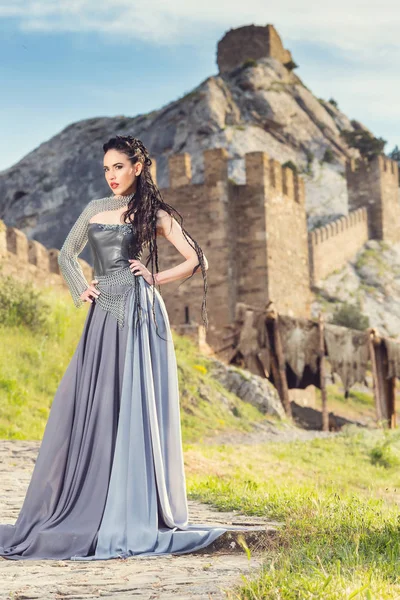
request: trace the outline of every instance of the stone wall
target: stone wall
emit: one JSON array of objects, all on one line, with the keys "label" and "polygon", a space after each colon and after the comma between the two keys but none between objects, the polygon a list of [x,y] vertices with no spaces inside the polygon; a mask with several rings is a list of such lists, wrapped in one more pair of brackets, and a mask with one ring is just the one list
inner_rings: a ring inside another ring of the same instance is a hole
[{"label": "stone wall", "polygon": [[[209,268],[207,272],[208,288],[207,295],[209,326],[207,341],[211,344],[218,342],[224,327],[233,321],[236,296],[236,280],[232,267],[234,263],[234,226],[229,209],[227,165],[227,153],[225,149],[217,148],[203,152],[204,170],[204,182],[200,184],[191,184],[191,160],[188,154],[170,156],[169,164],[170,187],[161,189],[164,200],[179,211],[183,218],[183,227],[200,245],[209,262]],[[201,305],[203,294],[203,279],[199,271],[190,279],[182,283],[182,280],[163,285],[160,290],[166,303],[171,324],[175,326],[196,322],[201,323]],[[161,269],[166,269],[182,262],[183,258],[167,239],[159,237],[158,242]]]},{"label": "stone wall", "polygon": [[362,247],[368,239],[368,213],[366,207],[363,207],[350,212],[348,216],[344,216],[326,225],[316,229],[309,234],[309,239],[311,282],[316,284],[334,271],[344,266]]},{"label": "stone wall", "polygon": [[[309,316],[312,297],[311,284],[325,277],[353,257],[370,236],[397,241],[399,222],[397,193],[398,169],[393,162],[381,157],[369,164],[351,162],[347,167],[350,196],[354,208],[349,215],[307,234],[304,185],[303,179],[263,152],[250,152],[245,155],[246,184],[238,185],[228,179],[228,154],[222,147],[203,151],[204,178],[202,183],[192,184],[191,159],[188,153],[169,156],[169,186],[160,190],[164,200],[177,209],[183,218],[183,227],[201,246],[209,262],[207,303],[209,326],[204,343],[214,347],[223,347],[225,334],[234,320],[236,302],[262,307],[272,300],[280,313],[305,317]],[[57,248],[47,249],[37,241],[30,240],[18,229],[7,227],[0,221],[0,254],[4,273],[40,284],[67,287],[59,271]],[[203,278],[199,272],[189,279],[171,282],[160,287],[171,325],[180,331],[198,335],[198,326],[201,322],[201,305],[203,297]],[[185,261],[177,249],[166,239],[158,237],[159,269],[165,270]],[[93,278],[92,268],[86,261],[79,260],[88,282]],[[152,175],[156,183],[156,164],[153,160]]]},{"label": "stone wall", "polygon": [[[309,316],[311,297],[309,278],[308,246],[304,200],[304,185],[302,179],[272,159],[264,152],[252,152],[245,155],[246,171],[246,185],[236,185],[227,180],[227,152],[222,148],[203,152],[204,170],[204,184],[191,184],[190,156],[186,154],[171,156],[169,166],[171,186],[161,190],[164,199],[184,216],[184,226],[202,247],[209,263],[207,274],[209,327],[206,340],[213,346],[221,346],[223,335],[233,321],[236,302],[244,302],[264,307],[271,299],[280,311],[290,314]],[[182,322],[190,325],[191,320],[200,322],[200,310],[203,291],[202,275],[198,274],[180,286],[181,281],[163,285],[161,291],[167,306],[171,324],[178,327]],[[183,260],[171,244],[159,237],[160,269],[167,269]]]},{"label": "stone wall", "polygon": [[286,65],[290,65],[293,63],[291,53],[284,48],[280,37],[273,25],[269,24],[265,26],[259,26],[251,25],[229,30],[218,43],[217,50],[217,62],[220,73],[229,71],[240,65],[247,59],[258,59],[266,57],[274,58]]},{"label": "stone wall", "polygon": [[237,224],[237,241],[238,295],[239,301],[252,305],[264,306],[268,301],[273,301],[279,311],[300,316],[309,316],[311,297],[309,283],[309,265],[306,218],[304,199],[304,184],[302,178],[294,174],[291,169],[283,168],[280,163],[272,159],[264,152],[252,152],[245,155],[246,184],[242,186],[235,186],[231,199],[233,206],[234,220]]},{"label": "stone wall", "polygon": [[[0,250],[1,272],[4,275],[10,275],[21,281],[30,281],[37,286],[55,286],[69,290],[59,270],[58,259],[59,250],[54,248],[48,249],[36,240],[29,240],[23,232],[13,227],[7,227],[4,222],[0,220]],[[86,261],[79,259],[81,265],[86,278],[90,280],[92,276],[93,269]]]},{"label": "stone wall", "polygon": [[396,242],[400,240],[400,215],[399,192],[399,176],[397,163],[384,156],[378,156],[369,162],[363,159],[359,160],[352,159],[347,162],[346,169],[346,175],[350,210],[365,206],[368,211],[369,235],[370,239],[386,240]]}]

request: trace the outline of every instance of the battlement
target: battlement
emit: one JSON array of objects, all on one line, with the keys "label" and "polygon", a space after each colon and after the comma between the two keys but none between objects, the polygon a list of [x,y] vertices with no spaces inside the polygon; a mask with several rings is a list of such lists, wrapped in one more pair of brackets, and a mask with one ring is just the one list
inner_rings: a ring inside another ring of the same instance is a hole
[{"label": "battlement", "polygon": [[399,189],[399,171],[397,163],[385,156],[381,155],[370,161],[362,159],[348,161],[346,165],[346,174],[349,204],[349,209],[356,209],[364,206],[368,208],[369,234],[371,239],[386,240],[396,242],[400,240],[400,208],[398,199]]},{"label": "battlement", "polygon": [[[0,220],[0,256],[3,268],[2,272],[6,275],[9,274],[21,280],[31,280],[37,283],[47,284],[48,283],[67,286],[59,270],[58,259],[59,250],[54,248],[48,249],[38,241],[34,240],[29,240],[25,234],[20,230],[14,227],[7,227],[4,222]],[[87,280],[92,279],[92,267],[85,261],[79,258],[78,259]]]},{"label": "battlement", "polygon": [[362,247],[368,239],[368,212],[366,207],[361,207],[334,221],[318,228],[309,233],[309,247],[311,280],[314,284],[323,279],[335,270],[343,267]]},{"label": "battlement", "polygon": [[[246,185],[252,187],[261,187],[294,201],[301,205],[305,203],[305,188],[303,178],[287,167],[283,167],[281,163],[269,157],[268,153],[261,151],[245,153],[245,169]],[[228,183],[228,154],[225,148],[216,148],[203,151],[204,175],[204,185],[213,186],[220,182]],[[192,175],[191,156],[187,153],[170,155],[168,162],[169,170],[169,187],[174,189],[192,184]]]},{"label": "battlement", "polygon": [[[225,148],[215,148],[203,151],[204,175],[204,181],[205,185],[213,186],[220,181],[227,183],[228,179],[228,154]],[[169,183],[171,188],[178,188],[183,186],[192,184],[192,177],[191,158],[188,153],[175,154],[170,156],[168,161],[169,171]]]},{"label": "battlement", "polygon": [[304,180],[290,168],[281,166],[283,165],[274,159],[270,158],[266,152],[258,151],[245,154],[245,162],[246,184],[251,187],[257,187],[261,186],[269,190],[296,202],[302,206],[305,202],[305,191]]},{"label": "battlement", "polygon": [[397,162],[384,155],[379,155],[369,162],[366,158],[350,159],[346,162],[346,177],[351,180],[355,176],[364,176],[368,175],[383,176],[391,176],[398,181],[399,171]]},{"label": "battlement", "polygon": [[335,237],[348,230],[357,226],[358,223],[362,222],[367,223],[368,219],[367,209],[363,207],[350,212],[347,216],[343,216],[332,222],[313,230],[309,235],[312,246],[315,246],[322,243],[330,238]]}]

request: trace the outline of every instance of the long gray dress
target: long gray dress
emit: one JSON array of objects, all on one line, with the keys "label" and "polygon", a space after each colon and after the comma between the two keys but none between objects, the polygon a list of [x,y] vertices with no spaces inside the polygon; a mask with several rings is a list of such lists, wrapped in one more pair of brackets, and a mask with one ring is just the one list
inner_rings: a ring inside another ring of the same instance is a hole
[{"label": "long gray dress", "polygon": [[[90,223],[88,236],[94,259],[94,274],[103,282],[97,286],[102,293],[126,295],[124,326],[120,328],[114,315],[101,307],[96,299],[89,307],[80,340],[55,395],[27,493],[15,525],[0,524],[0,555],[10,559],[54,559],[93,560],[144,555],[179,554],[196,551],[210,544],[228,529],[216,526],[189,525],[181,435],[177,365],[167,312],[161,294],[156,290],[155,307],[159,336],[152,315],[152,288],[142,276],[133,276],[122,248],[134,230],[127,231],[127,225],[109,225]],[[143,318],[138,329],[132,327],[134,309],[140,292]],[[114,283],[113,274],[120,275],[123,269],[136,283]]]}]

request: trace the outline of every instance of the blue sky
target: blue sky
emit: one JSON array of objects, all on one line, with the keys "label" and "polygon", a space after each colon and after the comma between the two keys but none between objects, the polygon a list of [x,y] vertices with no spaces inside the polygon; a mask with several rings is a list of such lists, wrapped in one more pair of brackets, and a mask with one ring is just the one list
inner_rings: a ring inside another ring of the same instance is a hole
[{"label": "blue sky", "polygon": [[400,65],[400,10],[394,2],[366,4],[360,0],[314,1],[280,0],[279,4],[256,0],[222,2],[207,0],[200,2],[177,0],[164,4],[159,0],[149,0],[140,4],[130,0],[111,0],[106,6],[92,0],[69,0],[59,4],[52,0],[15,0],[11,3],[0,0],[0,73],[2,82],[1,107],[0,170],[7,168],[72,122],[98,116],[135,115],[156,109],[181,96],[209,76],[217,73],[216,44],[228,29],[252,23],[259,25],[274,24],[299,66],[296,72],[317,97],[334,98],[346,114],[363,122],[374,134],[387,140],[386,152],[400,142],[400,124],[398,102],[400,83],[397,75]]}]

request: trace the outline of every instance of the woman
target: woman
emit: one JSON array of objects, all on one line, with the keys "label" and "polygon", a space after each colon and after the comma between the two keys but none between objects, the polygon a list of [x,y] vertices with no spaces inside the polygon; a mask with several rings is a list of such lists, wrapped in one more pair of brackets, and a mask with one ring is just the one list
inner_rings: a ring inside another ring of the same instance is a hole
[{"label": "woman", "polygon": [[[205,547],[225,532],[225,528],[189,524],[181,436],[176,358],[166,308],[157,286],[201,272],[204,280],[203,321],[207,325],[205,296],[207,261],[199,246],[183,228],[180,214],[163,201],[150,173],[151,160],[142,142],[130,136],[116,136],[103,146],[105,178],[113,193],[110,197],[92,200],[86,206],[69,233],[59,254],[59,265],[77,308],[87,301],[90,305],[80,340],[55,395],[30,483],[19,515],[14,525],[0,525],[0,555],[10,559],[57,559],[90,560],[145,555],[186,553]],[[172,268],[158,272],[157,235],[165,236],[184,257],[185,261]],[[77,258],[88,241],[92,250],[95,278],[88,285]],[[145,247],[150,251],[146,265],[139,260]]]}]

